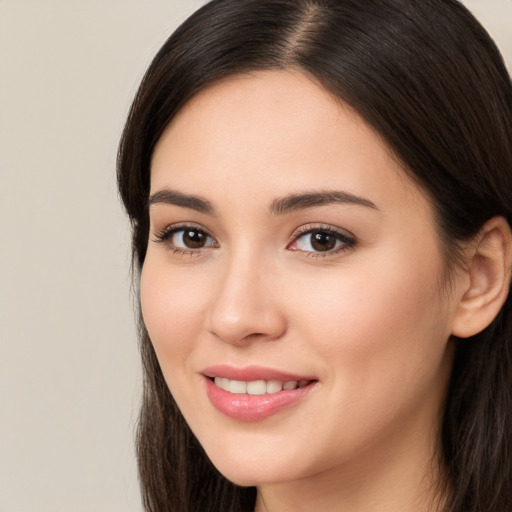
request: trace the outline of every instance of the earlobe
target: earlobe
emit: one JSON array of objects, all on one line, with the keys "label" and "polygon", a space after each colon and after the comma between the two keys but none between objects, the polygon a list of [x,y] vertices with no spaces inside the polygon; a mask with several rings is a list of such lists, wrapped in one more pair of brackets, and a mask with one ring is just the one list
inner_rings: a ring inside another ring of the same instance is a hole
[{"label": "earlobe", "polygon": [[504,217],[494,217],[485,223],[471,245],[471,251],[466,272],[468,278],[466,288],[463,292],[454,317],[452,327],[452,335],[462,338],[466,338],[474,335],[485,329],[495,319],[506,299],[509,291],[512,262],[512,240],[510,226]]}]

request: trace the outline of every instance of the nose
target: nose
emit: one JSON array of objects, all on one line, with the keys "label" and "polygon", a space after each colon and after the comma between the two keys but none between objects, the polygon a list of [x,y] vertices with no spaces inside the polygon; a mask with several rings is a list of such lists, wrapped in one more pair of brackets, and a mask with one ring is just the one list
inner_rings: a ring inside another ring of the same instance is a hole
[{"label": "nose", "polygon": [[270,269],[271,265],[265,265],[261,259],[257,261],[249,256],[238,256],[231,259],[216,279],[216,285],[206,317],[206,327],[209,332],[226,343],[241,345],[256,341],[270,341],[279,339],[284,333],[287,325],[284,312],[280,306],[273,279],[275,275]]}]

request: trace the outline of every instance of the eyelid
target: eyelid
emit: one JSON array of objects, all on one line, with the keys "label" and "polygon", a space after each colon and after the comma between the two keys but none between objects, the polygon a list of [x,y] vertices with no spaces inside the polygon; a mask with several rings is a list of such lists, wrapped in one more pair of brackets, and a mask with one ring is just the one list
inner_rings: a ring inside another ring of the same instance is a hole
[{"label": "eyelid", "polygon": [[[288,250],[295,251],[303,254],[308,257],[318,257],[323,258],[336,255],[336,254],[350,250],[357,244],[357,239],[353,234],[345,229],[321,223],[308,223],[298,228],[292,233],[286,246]],[[219,247],[219,244],[215,237],[203,226],[194,222],[179,222],[181,223],[170,224],[159,230],[155,230],[153,242],[166,245],[168,249],[172,251],[176,254],[185,255],[199,255],[204,251]],[[331,235],[335,237],[336,241],[341,243],[341,246],[323,251],[311,250],[312,251],[292,247],[300,238],[315,232],[323,232]],[[187,229],[193,231],[199,231],[208,237],[213,243],[202,247],[194,248],[189,248],[177,247],[171,242],[173,235],[181,231],[186,231]]]},{"label": "eyelid", "polygon": [[292,240],[298,236],[306,233],[315,231],[320,230],[342,235],[348,238],[356,239],[355,235],[346,229],[339,228],[330,224],[320,223],[308,223],[299,227],[294,231],[290,237],[290,240]]},{"label": "eyelid", "polygon": [[[317,224],[309,223],[298,228],[293,232],[289,239],[289,243],[287,245],[287,249],[305,253],[307,257],[327,257],[335,255],[340,252],[344,252],[351,249],[357,245],[357,240],[355,236],[347,230],[325,224]],[[315,232],[324,232],[333,235],[337,240],[342,242],[342,246],[331,250],[323,251],[305,251],[298,249],[290,249],[293,243],[297,242],[302,237]]]},{"label": "eyelid", "polygon": [[159,239],[154,241],[159,243],[165,239],[169,238],[172,234],[178,231],[188,229],[200,231],[210,236],[211,236],[207,229],[205,229],[202,225],[191,222],[182,222],[178,223],[175,223],[164,226],[162,229],[154,230],[153,235]]},{"label": "eyelid", "polygon": [[[168,248],[176,254],[187,255],[199,255],[201,252],[209,249],[218,247],[218,243],[215,237],[202,225],[192,222],[182,222],[168,225],[161,229],[153,232],[154,237],[153,242],[160,244],[168,245]],[[197,231],[201,232],[214,242],[213,245],[210,245],[198,248],[183,248],[174,246],[171,242],[173,235],[181,231],[187,231],[185,230]]]}]

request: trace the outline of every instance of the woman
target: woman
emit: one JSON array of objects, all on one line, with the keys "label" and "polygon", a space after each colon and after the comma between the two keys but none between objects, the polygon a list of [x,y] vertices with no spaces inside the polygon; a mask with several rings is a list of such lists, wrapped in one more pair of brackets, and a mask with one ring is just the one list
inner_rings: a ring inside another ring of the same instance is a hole
[{"label": "woman", "polygon": [[512,386],[510,297],[512,190],[512,86],[497,48],[468,11],[455,0],[216,0],[202,7],[171,36],[150,65],[131,110],[120,146],[118,170],[120,192],[133,226],[133,248],[141,301],[140,335],[145,377],[138,443],[139,467],[145,507],[149,511],[397,511],[503,512],[512,510]]}]

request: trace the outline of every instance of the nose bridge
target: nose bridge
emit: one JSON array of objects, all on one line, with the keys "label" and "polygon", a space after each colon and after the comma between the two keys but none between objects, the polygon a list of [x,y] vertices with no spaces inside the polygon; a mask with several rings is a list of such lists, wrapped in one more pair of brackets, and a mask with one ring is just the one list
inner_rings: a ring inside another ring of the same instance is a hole
[{"label": "nose bridge", "polygon": [[216,291],[210,305],[208,317],[208,330],[219,338],[229,343],[241,343],[246,342],[250,339],[264,339],[271,340],[279,337],[285,329],[285,322],[275,297],[272,293],[272,263],[252,248],[245,246],[232,251],[230,255],[225,257],[221,271],[217,279]]}]

